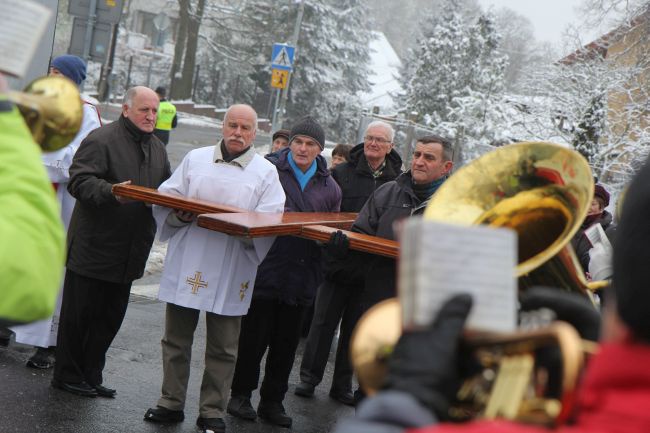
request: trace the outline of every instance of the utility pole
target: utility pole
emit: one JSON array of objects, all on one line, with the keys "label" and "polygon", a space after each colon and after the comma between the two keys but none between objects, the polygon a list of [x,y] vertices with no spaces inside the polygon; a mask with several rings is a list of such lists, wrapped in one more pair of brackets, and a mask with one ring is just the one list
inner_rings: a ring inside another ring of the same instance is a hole
[{"label": "utility pole", "polygon": [[[281,129],[283,124],[284,118],[284,112],[288,95],[288,92],[292,73],[289,73],[287,79],[286,85],[282,92],[280,100],[279,109],[277,114],[278,118],[278,123],[277,128],[273,125],[273,130]],[[304,0],[302,0],[300,3],[295,24],[294,31],[292,36],[291,45],[296,48],[296,51],[298,51],[298,42],[301,24],[304,12]],[[295,64],[295,57],[294,62]]]},{"label": "utility pole", "polygon": [[[90,0],[88,17],[85,35],[83,49],[83,53],[82,58],[87,65],[90,58],[90,53],[93,33],[96,21],[97,4],[97,0]],[[84,82],[81,83],[80,90],[83,91]]]}]

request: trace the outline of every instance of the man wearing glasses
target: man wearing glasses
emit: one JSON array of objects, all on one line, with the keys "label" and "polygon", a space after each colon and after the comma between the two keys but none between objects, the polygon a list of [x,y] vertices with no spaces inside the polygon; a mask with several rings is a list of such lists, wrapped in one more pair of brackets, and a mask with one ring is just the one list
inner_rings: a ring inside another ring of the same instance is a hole
[{"label": "man wearing glasses", "polygon": [[[353,328],[361,314],[360,293],[363,287],[362,280],[351,278],[345,281],[337,282],[328,279],[319,287],[315,304],[314,316],[307,339],[300,371],[301,383],[295,388],[295,395],[310,397],[314,395],[315,387],[321,382],[335,331],[340,321],[341,326],[332,384],[329,394],[332,398],[348,405],[355,405],[355,400],[351,390],[352,370],[348,355],[349,340]],[[374,121],[367,126],[364,136],[364,142],[357,145],[350,151],[348,162],[340,164],[332,171],[332,175],[342,190],[341,212],[359,212],[373,192],[382,185],[395,179],[401,172],[402,160],[393,147],[394,130],[390,124],[380,121]]]}]

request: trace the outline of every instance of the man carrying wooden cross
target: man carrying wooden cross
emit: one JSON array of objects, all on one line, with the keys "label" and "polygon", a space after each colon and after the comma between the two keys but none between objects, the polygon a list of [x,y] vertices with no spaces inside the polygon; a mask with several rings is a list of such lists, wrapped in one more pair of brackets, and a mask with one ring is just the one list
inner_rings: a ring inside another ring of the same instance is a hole
[{"label": "man carrying wooden cross", "polygon": [[[273,242],[273,238],[261,238],[248,241],[198,227],[192,214],[155,206],[154,213],[162,241],[168,240],[169,244],[160,286],[159,299],[167,302],[165,332],[162,340],[163,372],[162,394],[155,407],[147,410],[144,420],[161,423],[174,423],[183,421],[193,338],[201,310],[206,312],[207,335],[205,368],[201,387],[197,425],[201,431],[225,432],[223,419],[237,354],[241,317],[248,312],[258,265],[262,262]],[[256,153],[252,144],[256,134],[257,115],[249,105],[232,105],[226,113],[223,124],[223,138],[218,145],[196,149],[188,153],[168,181],[160,186],[159,191],[236,207],[255,212],[283,212],[285,197],[275,166]]]}]

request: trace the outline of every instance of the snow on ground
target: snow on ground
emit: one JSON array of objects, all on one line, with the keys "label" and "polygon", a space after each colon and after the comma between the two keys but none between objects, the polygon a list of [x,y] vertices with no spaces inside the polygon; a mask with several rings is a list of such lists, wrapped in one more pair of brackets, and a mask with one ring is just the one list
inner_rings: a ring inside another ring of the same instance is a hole
[{"label": "snow on ground", "polygon": [[156,240],[153,245],[146,265],[144,276],[152,275],[153,274],[162,272],[165,257],[167,249],[167,244]]},{"label": "snow on ground", "polygon": [[198,126],[209,127],[221,127],[222,123],[220,120],[206,116],[202,116],[180,112],[178,112],[178,122],[184,125]]}]

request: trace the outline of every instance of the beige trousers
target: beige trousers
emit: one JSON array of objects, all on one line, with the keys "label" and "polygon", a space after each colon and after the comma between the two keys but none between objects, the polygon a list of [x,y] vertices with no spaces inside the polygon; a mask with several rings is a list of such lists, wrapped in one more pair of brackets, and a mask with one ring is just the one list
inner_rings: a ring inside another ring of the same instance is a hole
[{"label": "beige trousers", "polygon": [[[206,418],[223,418],[235,369],[241,320],[241,316],[225,316],[207,312],[206,317],[206,336],[205,365],[200,392],[199,411],[200,416]],[[166,310],[165,332],[162,341],[163,375],[162,394],[157,404],[171,410],[184,410],[190,370],[192,347],[194,334],[201,311],[168,303]]]}]

